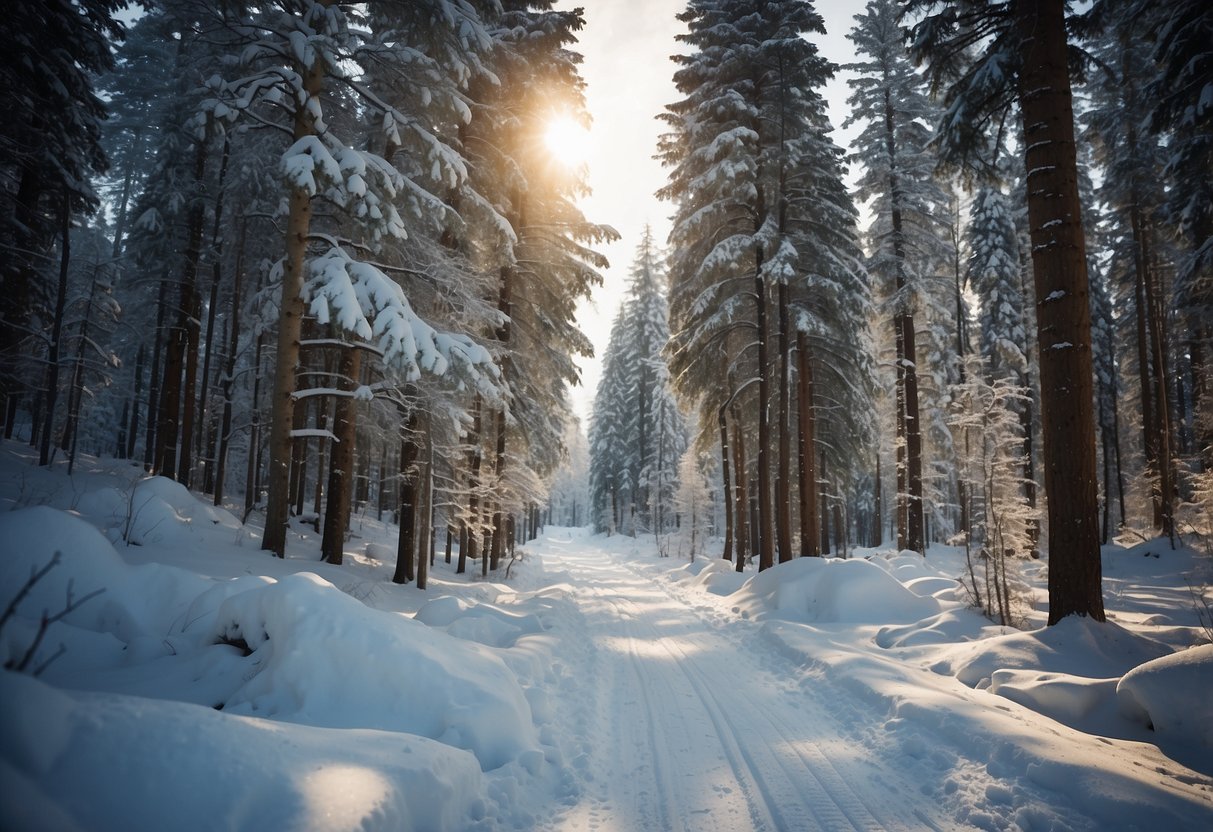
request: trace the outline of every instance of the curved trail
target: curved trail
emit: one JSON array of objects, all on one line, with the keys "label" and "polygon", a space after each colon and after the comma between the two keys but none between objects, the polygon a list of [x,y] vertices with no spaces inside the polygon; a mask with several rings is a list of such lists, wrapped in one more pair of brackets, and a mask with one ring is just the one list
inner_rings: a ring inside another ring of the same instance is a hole
[{"label": "curved trail", "polygon": [[[665,581],[655,581],[581,540],[545,543],[544,558],[548,571],[568,571],[573,597],[584,619],[584,643],[568,645],[564,656],[579,684],[562,695],[580,698],[576,707],[581,716],[571,726],[582,754],[574,765],[581,770],[581,800],[552,820],[552,828],[599,830],[897,830],[951,826],[937,806],[864,740],[871,732],[857,730],[846,695],[829,683],[807,691],[795,682],[797,667],[764,646],[752,622],[735,620],[680,600]],[[879,725],[883,716],[870,713],[866,718]]]}]

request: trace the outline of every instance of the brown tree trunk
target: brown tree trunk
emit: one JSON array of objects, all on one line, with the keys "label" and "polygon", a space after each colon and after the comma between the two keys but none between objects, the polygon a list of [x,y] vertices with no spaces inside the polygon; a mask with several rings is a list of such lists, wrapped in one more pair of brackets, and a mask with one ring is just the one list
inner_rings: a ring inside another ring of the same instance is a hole
[{"label": "brown tree trunk", "polygon": [[[344,395],[336,402],[333,430],[336,440],[331,451],[327,501],[321,551],[326,562],[339,565],[343,562],[343,549],[348,527],[354,481],[355,448],[357,428],[357,402],[352,395]],[[350,394],[360,386],[361,349],[351,346],[345,348],[342,355],[339,372],[344,390]]]},{"label": "brown tree trunk", "polygon": [[[311,197],[305,189],[296,186],[290,190],[286,234],[286,254],[282,280],[274,389],[272,406],[267,510],[262,548],[282,558],[285,554],[289,499],[289,465],[291,449],[290,428],[292,419],[304,306],[302,296],[304,267],[312,212]],[[323,82],[325,67],[318,55],[310,67],[297,67],[302,77],[303,94],[308,98],[318,98]],[[307,107],[297,106],[295,110],[293,136],[296,141],[315,134],[314,118]],[[321,0],[321,5],[328,7],[334,0]],[[330,499],[335,496],[330,487]]]},{"label": "brown tree trunk", "polygon": [[744,440],[740,419],[735,409],[733,416],[734,434],[732,446],[734,450],[735,464],[735,513],[736,517],[734,525],[736,549],[735,569],[738,573],[744,570],[750,538],[749,522],[747,506],[748,484],[748,476]]},{"label": "brown tree trunk", "polygon": [[70,196],[65,187],[62,199],[60,222],[60,264],[54,317],[52,325],[51,340],[48,346],[44,418],[40,439],[39,466],[47,466],[51,458],[51,439],[55,415],[55,407],[58,395],[60,364],[60,354],[71,252],[70,240],[71,212]]},{"label": "brown tree trunk", "polygon": [[780,354],[779,406],[778,416],[779,428],[776,495],[776,540],[779,563],[793,560],[791,539],[791,409],[790,404],[791,386],[790,382],[792,355],[790,343],[788,289],[786,282],[781,281],[778,286],[778,347]]},{"label": "brown tree trunk", "polygon": [[399,474],[400,505],[399,510],[399,530],[396,567],[392,579],[393,583],[402,584],[414,580],[414,560],[416,548],[416,534],[418,477],[415,470],[419,449],[416,439],[417,415],[415,410],[410,412],[401,440]]},{"label": "brown tree trunk", "polygon": [[1049,533],[1049,625],[1073,613],[1104,621],[1096,487],[1090,306],[1078,182],[1063,0],[1041,0],[1014,4],[1015,21],[1022,44],[1019,98],[1024,131],[1026,183],[1036,297],[1043,434],[1042,450]]},{"label": "brown tree trunk", "polygon": [[722,557],[726,560],[732,560],[734,543],[734,529],[732,489],[728,432],[726,414],[726,410],[723,406],[718,409],[717,415],[720,439],[721,453],[721,470],[722,478],[725,524],[725,533]]},{"label": "brown tree trunk", "polygon": [[757,469],[753,485],[757,489],[758,511],[755,520],[757,531],[757,551],[760,571],[774,565],[771,527],[773,518],[772,494],[769,480],[771,468],[770,457],[771,444],[769,411],[770,403],[770,388],[768,363],[767,302],[765,283],[762,272],[763,266],[763,252],[760,246],[756,251],[755,260],[754,285],[757,329],[756,335],[758,356],[757,367],[759,392],[757,417],[758,435]]},{"label": "brown tree trunk", "polygon": [[818,524],[818,502],[816,456],[816,415],[814,401],[812,361],[807,338],[802,332],[797,334],[798,375],[798,451],[800,530],[800,556],[816,556],[821,555]]},{"label": "brown tree trunk", "polygon": [[239,345],[240,325],[241,288],[244,264],[244,254],[247,220],[241,218],[233,281],[232,298],[228,322],[229,328],[227,349],[224,359],[221,386],[223,406],[215,457],[214,505],[222,505],[228,452],[232,430],[234,372]]},{"label": "brown tree trunk", "polygon": [[925,553],[922,490],[922,449],[916,362],[915,323],[907,293],[906,258],[902,214],[902,197],[897,165],[897,154],[894,112],[890,95],[885,91],[885,106],[886,148],[890,164],[889,180],[893,254],[896,273],[896,297],[894,323],[896,346],[899,456],[898,487],[899,515],[899,548]]}]

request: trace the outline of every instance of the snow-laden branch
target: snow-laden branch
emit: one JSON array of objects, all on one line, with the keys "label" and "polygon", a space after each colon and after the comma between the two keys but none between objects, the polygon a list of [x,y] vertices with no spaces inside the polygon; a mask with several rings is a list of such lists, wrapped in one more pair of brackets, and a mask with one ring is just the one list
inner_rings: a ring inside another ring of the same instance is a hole
[{"label": "snow-laden branch", "polygon": [[467,384],[495,402],[501,398],[501,375],[488,350],[465,335],[437,331],[416,314],[400,286],[371,264],[354,260],[341,248],[333,248],[324,254],[308,261],[303,299],[320,324],[332,322],[377,346],[382,352],[385,363],[400,370],[407,381],[417,381],[424,372],[437,376],[456,375],[460,384]]}]

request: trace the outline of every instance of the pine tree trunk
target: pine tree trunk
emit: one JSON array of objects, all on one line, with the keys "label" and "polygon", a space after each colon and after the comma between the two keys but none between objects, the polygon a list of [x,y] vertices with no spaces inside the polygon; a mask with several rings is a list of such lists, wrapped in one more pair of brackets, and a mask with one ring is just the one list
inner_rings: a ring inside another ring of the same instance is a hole
[{"label": "pine tree trunk", "polygon": [[733,504],[729,446],[726,410],[723,406],[718,409],[717,417],[719,430],[721,453],[721,471],[723,491],[725,524],[725,533],[722,557],[726,560],[732,561],[734,540]]},{"label": "pine tree trunk", "polygon": [[[291,501],[294,509],[293,514],[297,517],[302,515],[305,503],[307,472],[307,438],[299,436],[292,439],[293,444],[291,468]],[[307,402],[300,402],[296,404],[293,416],[293,430],[302,430],[306,428],[307,422]]]},{"label": "pine tree trunk", "polygon": [[781,281],[778,286],[778,347],[780,354],[779,409],[778,414],[779,442],[778,446],[776,500],[776,539],[779,563],[793,560],[791,538],[791,453],[790,383],[792,355],[789,332],[788,288],[786,282]]},{"label": "pine tree trunk", "polygon": [[[876,461],[873,494],[873,502],[874,506],[869,545],[875,547],[882,545],[883,541],[884,522],[883,515],[883,501],[881,460],[878,446],[876,453]],[[966,492],[961,490],[962,506],[962,528],[966,529],[967,535],[967,521],[968,500]]]},{"label": "pine tree trunk", "polygon": [[466,564],[465,550],[469,555],[474,556],[477,550],[476,531],[479,521],[479,502],[480,472],[482,464],[481,437],[482,403],[478,395],[473,408],[473,425],[468,437],[468,453],[469,483],[467,547],[461,545],[460,558],[460,567],[456,572],[462,572]]},{"label": "pine tree trunk", "polygon": [[[506,423],[504,409],[498,409],[495,416],[496,438],[496,452],[494,464],[494,479],[499,490],[503,487],[506,445]],[[498,502],[493,517],[493,528],[491,554],[489,568],[493,571],[498,570],[505,541],[505,517]]]},{"label": "pine tree trunk", "polygon": [[899,547],[925,554],[922,489],[922,450],[917,377],[915,324],[908,292],[905,248],[901,205],[902,197],[897,165],[897,153],[894,112],[889,92],[886,88],[885,97],[886,146],[890,168],[889,198],[893,253],[896,275],[896,311],[894,317],[897,367],[899,462]]},{"label": "pine tree trunk", "polygon": [[414,580],[414,560],[416,549],[416,523],[417,519],[416,500],[418,481],[415,466],[419,451],[416,436],[418,418],[415,409],[402,421],[406,424],[401,439],[399,473],[399,490],[400,498],[397,561],[392,579],[393,583],[402,584]]},{"label": "pine tree trunk", "polygon": [[768,361],[767,304],[765,281],[763,275],[763,252],[760,246],[756,252],[755,261],[754,284],[757,330],[756,335],[758,358],[757,367],[759,391],[757,420],[758,426],[758,443],[757,470],[753,485],[757,488],[758,510],[755,520],[757,532],[756,537],[760,571],[774,565],[771,528],[773,517],[772,495],[769,479],[771,470],[770,459],[771,444],[769,411],[770,405],[770,390]]},{"label": "pine tree trunk", "polygon": [[169,291],[167,274],[161,278],[158,291],[156,324],[153,334],[153,345],[151,365],[149,369],[149,393],[146,405],[146,429],[144,453],[144,467],[148,470],[156,470],[158,440],[157,432],[161,394],[160,382],[162,377],[162,354],[165,344],[165,323]]},{"label": "pine tree trunk", "polygon": [[[327,501],[322,542],[323,559],[331,564],[341,565],[343,561],[343,550],[348,528],[354,481],[355,449],[357,430],[357,402],[352,395],[343,395],[336,402],[333,431],[336,440],[331,451]],[[361,348],[348,345],[342,353],[339,372],[344,390],[350,394],[360,386]]]},{"label": "pine tree trunk", "polygon": [[[205,211],[200,192],[195,198],[189,212],[178,318],[171,344],[170,360],[166,363],[165,402],[167,409],[162,411],[166,420],[160,429],[164,475],[176,479],[189,488],[191,475],[193,432],[196,410],[195,398],[200,334],[201,302],[197,284]],[[195,148],[194,183],[200,191],[204,180],[207,151],[205,141],[198,141]]]},{"label": "pine tree trunk", "polygon": [[826,488],[827,477],[824,450],[819,459],[818,477],[819,481],[819,514],[821,526],[819,535],[821,554],[828,554],[832,553],[831,542],[829,509],[830,503]]},{"label": "pine tree trunk", "polygon": [[79,418],[82,401],[84,381],[84,365],[89,326],[97,287],[96,274],[94,273],[78,338],[77,352],[73,366],[73,378],[70,388],[68,416],[65,424],[64,435],[64,446],[68,453],[68,475],[72,476],[76,456]]},{"label": "pine tree trunk", "polygon": [[1044,485],[1048,503],[1049,557],[1049,625],[1075,613],[1103,621],[1095,460],[1090,305],[1079,195],[1063,0],[1042,0],[1013,5],[1022,51],[1018,93],[1024,129],[1026,182],[1036,296],[1043,434]]},{"label": "pine tree trunk", "polygon": [[1156,411],[1155,455],[1157,470],[1157,491],[1155,497],[1161,534],[1167,537],[1174,549],[1175,541],[1174,508],[1175,502],[1173,443],[1168,385],[1169,370],[1165,345],[1167,340],[1165,315],[1159,297],[1162,292],[1155,279],[1161,270],[1153,267],[1147,275],[1146,293],[1147,307],[1150,319],[1152,363],[1155,369],[1153,380]]},{"label": "pine tree trunk", "polygon": [[427,459],[422,469],[422,511],[423,525],[420,539],[422,543],[422,549],[419,553],[416,574],[416,588],[424,591],[427,587],[428,572],[432,557],[434,548],[431,537],[433,509],[433,453],[432,442],[427,428]]},{"label": "pine tree trunk", "polygon": [[750,540],[747,505],[748,479],[744,439],[740,419],[736,409],[734,409],[732,422],[734,436],[732,445],[735,459],[735,509],[734,533],[736,546],[735,568],[737,572],[743,572],[747,554],[747,550]]},{"label": "pine tree trunk", "polygon": [[[312,212],[311,197],[304,188],[295,187],[290,190],[286,235],[286,254],[283,272],[270,438],[269,491],[262,548],[284,558],[288,515],[289,464],[291,451],[290,426],[292,422],[297,365],[299,360],[301,329],[304,307],[302,296],[304,267]],[[310,67],[299,67],[304,95],[309,99],[318,99],[325,72],[324,64],[318,54]],[[307,107],[297,106],[295,111],[293,137],[296,141],[315,134],[314,118]],[[324,8],[332,5],[333,0],[319,0]],[[336,496],[330,487],[330,501]]]},{"label": "pine tree trunk", "polygon": [[209,446],[204,441],[204,428],[212,432],[214,423],[213,414],[209,414],[209,400],[210,369],[214,345],[213,337],[218,303],[218,293],[222,272],[221,264],[223,245],[221,234],[226,174],[230,155],[230,138],[225,134],[216,191],[210,249],[212,271],[205,342],[205,350],[202,374],[202,386],[198,399],[196,429],[193,438],[196,457],[203,460],[205,467],[204,491],[209,491],[213,475],[213,460],[205,460],[203,456]]},{"label": "pine tree trunk", "polygon": [[243,273],[247,220],[242,216],[233,279],[232,300],[228,323],[229,327],[227,350],[223,369],[221,387],[223,406],[216,452],[214,495],[215,505],[222,505],[227,459],[232,430],[234,374],[239,343],[240,327],[241,288]]},{"label": "pine tree trunk", "polygon": [[39,466],[48,466],[51,459],[51,439],[55,415],[55,408],[58,395],[60,364],[60,353],[71,253],[70,238],[71,212],[70,197],[65,187],[62,198],[60,217],[60,264],[54,316],[50,343],[48,347],[45,400],[42,429],[40,437]]},{"label": "pine tree trunk", "polygon": [[816,417],[814,401],[812,362],[807,336],[803,333],[797,334],[798,375],[798,451],[800,531],[800,556],[817,556],[821,554],[819,542],[816,455]]},{"label": "pine tree trunk", "polygon": [[245,482],[245,505],[244,516],[246,521],[257,501],[259,494],[259,481],[261,466],[261,418],[260,395],[262,368],[262,356],[264,345],[264,333],[259,333],[256,339],[254,355],[254,377],[251,401],[251,418]]}]

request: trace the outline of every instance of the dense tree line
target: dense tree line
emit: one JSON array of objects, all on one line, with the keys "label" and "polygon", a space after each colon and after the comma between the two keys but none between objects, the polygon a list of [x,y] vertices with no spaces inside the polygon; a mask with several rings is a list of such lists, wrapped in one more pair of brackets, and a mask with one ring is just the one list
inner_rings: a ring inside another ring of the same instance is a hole
[{"label": "dense tree line", "polygon": [[283,555],[290,523],[313,523],[327,559],[340,563],[352,513],[371,510],[401,526],[396,580],[425,582],[426,554],[458,543],[458,570],[495,568],[514,541],[535,531],[543,505],[560,521],[633,534],[691,532],[693,552],[712,531],[738,569],[890,542],[920,553],[941,540],[967,547],[974,600],[1009,621],[1015,560],[1050,553],[1051,620],[1073,613],[1102,618],[1098,546],[1126,528],[1176,538],[1208,522],[1213,484],[1213,13],[1205,3],[1104,0],[1077,9],[1062,1],[874,0],[855,18],[849,122],[860,130],[848,154],[832,142],[822,89],[838,70],[817,51],[824,21],[805,0],[689,0],[659,147],[673,219],[666,255],[646,232],[608,345],[586,446],[571,419],[566,394],[591,346],[573,316],[607,264],[593,248],[615,234],[581,215],[586,172],[554,163],[541,138],[555,114],[587,119],[574,42],[583,14],[529,1],[155,0],[123,26],[117,0],[17,4],[4,33],[0,234],[0,389],[5,436],[30,441],[44,462],[85,451],[127,458],[224,502],[243,492],[244,513],[265,512],[265,549]]},{"label": "dense tree line", "polygon": [[[1190,530],[1201,530],[1209,491],[1210,240],[1213,90],[1213,16],[1203,4],[1104,0],[1079,14],[1064,3],[870,2],[849,35],[856,52],[849,121],[861,128],[848,160],[859,172],[856,192],[842,191],[839,153],[829,145],[819,91],[833,71],[812,45],[823,28],[810,3],[691,0],[681,18],[690,28],[674,79],[683,98],[669,106],[660,152],[671,173],[661,194],[673,202],[669,358],[675,388],[699,421],[698,445],[716,435],[725,528],[724,556],[738,563],[755,556],[760,569],[794,555],[847,550],[848,540],[875,546],[891,531],[898,546],[924,552],[931,541],[962,543],[970,553],[970,591],[991,614],[1010,621],[1014,560],[1050,551],[1050,620],[1077,613],[1101,619],[1099,545],[1126,526],[1176,537],[1182,515]],[[851,198],[867,206],[872,220],[859,240]]]},{"label": "dense tree line", "polygon": [[[6,36],[5,94],[24,120],[5,127],[6,248],[12,253],[4,279],[5,431],[41,446],[44,464],[61,448],[139,459],[149,470],[211,494],[217,504],[243,489],[245,512],[265,511],[264,548],[283,557],[289,523],[314,522],[326,560],[340,564],[352,513],[369,510],[400,523],[397,581],[423,581],[434,541],[460,539],[460,571],[473,556],[487,573],[520,536],[535,533],[549,478],[562,462],[574,357],[592,352],[572,317],[606,263],[591,247],[615,233],[585,220],[574,202],[584,191],[584,171],[553,164],[542,146],[543,129],[556,116],[585,119],[579,54],[569,49],[583,23],[580,11],[556,11],[550,2],[284,0],[272,3],[171,0],[149,3],[126,29],[115,20],[121,3],[21,4],[23,19]],[[77,51],[48,48],[59,39]],[[43,290],[57,275],[58,293]]]}]

